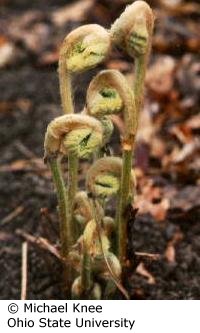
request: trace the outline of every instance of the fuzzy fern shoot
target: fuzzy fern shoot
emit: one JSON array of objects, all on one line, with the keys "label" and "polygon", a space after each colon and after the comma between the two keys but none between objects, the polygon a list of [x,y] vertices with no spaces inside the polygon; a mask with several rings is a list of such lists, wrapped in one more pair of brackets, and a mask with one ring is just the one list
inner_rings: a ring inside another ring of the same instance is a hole
[{"label": "fuzzy fern shoot", "polygon": [[[67,299],[112,299],[118,289],[126,299],[130,298],[125,288],[126,284],[127,240],[127,218],[125,213],[128,206],[134,204],[134,198],[136,182],[132,163],[133,159],[139,112],[142,106],[145,74],[150,52],[154,19],[152,11],[148,4],[143,1],[137,1],[129,5],[108,31],[97,24],[86,25],[73,30],[64,40],[60,50],[59,65],[59,73],[60,91],[63,114],[51,121],[47,128],[44,145],[45,153],[45,159],[51,171],[53,181],[57,195],[60,226],[60,244],[64,265],[63,283]],[[74,113],[75,107],[73,100],[72,80],[74,75],[87,71],[101,63],[109,56],[112,45],[123,50],[133,58],[135,71],[133,87],[129,85],[124,75],[116,70],[102,70],[92,79],[87,90],[84,112]],[[106,156],[105,145],[109,143],[113,130],[112,117],[115,113],[120,116],[124,124],[124,130],[121,134],[121,156]],[[85,188],[78,188],[78,167],[81,159],[88,159],[93,161],[85,177]],[[67,182],[63,171],[63,165],[68,160],[68,169]],[[111,201],[115,208],[112,216],[108,215]]]}]

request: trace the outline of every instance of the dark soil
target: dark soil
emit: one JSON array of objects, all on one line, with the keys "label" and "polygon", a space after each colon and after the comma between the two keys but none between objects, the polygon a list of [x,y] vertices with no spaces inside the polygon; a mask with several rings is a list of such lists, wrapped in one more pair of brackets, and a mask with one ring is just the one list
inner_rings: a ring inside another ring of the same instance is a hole
[{"label": "dark soil", "polygon": [[[43,236],[58,246],[58,218],[56,212],[57,203],[49,171],[42,163],[43,153],[43,139],[48,122],[61,113],[56,60],[42,63],[41,58],[45,50],[31,50],[21,41],[13,39],[17,52],[16,59],[1,69],[0,82],[0,131],[1,135],[0,148],[0,204],[1,208],[0,217],[1,221],[0,228],[0,265],[1,269],[0,290],[0,299],[20,299],[21,285],[21,248],[23,239],[16,234],[16,229],[22,229],[35,236]],[[197,191],[197,177],[188,176],[188,170],[180,175],[172,170],[167,173],[161,169],[159,160],[149,155],[148,162],[148,173],[143,167],[146,177],[160,183],[162,188],[167,188],[171,186],[177,190],[174,201],[182,200],[182,204],[172,205],[167,209],[165,218],[159,223],[150,213],[138,212],[134,224],[130,229],[131,250],[135,251],[160,254],[160,259],[150,261],[142,259],[145,268],[155,279],[154,283],[133,269],[129,274],[128,286],[132,299],[200,299],[200,217],[199,192],[195,195],[189,207],[184,208],[191,193]],[[59,260],[46,251],[29,244],[28,259],[28,299],[62,299],[63,295],[60,286],[60,279],[61,266]],[[55,52],[55,47],[72,27],[82,24],[82,22],[68,22],[57,30],[49,18],[52,11],[60,8],[71,1],[46,1],[26,1],[5,1],[1,9],[2,34],[12,41],[13,36],[11,30],[6,34],[5,20],[15,21],[16,17],[26,14],[29,10],[35,10],[43,16],[37,20],[47,24],[50,29],[49,33],[52,39],[52,45],[48,46],[51,52]],[[83,105],[87,85],[93,73],[75,80],[77,107],[79,112]],[[181,238],[174,244],[175,259],[170,262],[166,255],[166,250],[169,244],[177,233],[181,234]],[[100,8],[96,0],[94,15],[100,15],[97,9],[104,7],[106,2],[102,0]],[[19,207],[22,211],[13,218],[5,218]],[[97,16],[87,16],[83,22],[97,21]],[[165,51],[161,50],[155,46],[154,58]],[[42,208],[48,208],[48,218],[44,217],[41,213]],[[197,108],[193,107],[185,117],[195,114]],[[114,137],[113,145],[119,150]],[[165,105],[165,101],[160,100],[161,106]],[[115,17],[120,13],[117,8]],[[98,23],[103,20],[98,16]],[[175,116],[174,124],[178,120]],[[106,17],[111,18],[107,12]],[[118,53],[113,53],[116,58]],[[36,158],[40,161],[34,162]],[[184,194],[187,189],[186,198]]]}]

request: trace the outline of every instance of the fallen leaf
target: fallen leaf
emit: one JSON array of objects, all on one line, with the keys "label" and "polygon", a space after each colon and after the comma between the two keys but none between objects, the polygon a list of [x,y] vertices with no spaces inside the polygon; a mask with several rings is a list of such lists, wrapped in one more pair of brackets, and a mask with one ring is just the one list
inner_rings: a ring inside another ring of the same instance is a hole
[{"label": "fallen leaf", "polygon": [[0,172],[13,172],[27,170],[33,170],[31,169],[36,168],[40,169],[45,170],[46,168],[42,159],[38,158],[34,159],[26,160],[17,160],[9,164],[3,165],[0,166]]},{"label": "fallen leaf", "polygon": [[175,246],[183,239],[183,235],[180,231],[176,231],[171,240],[168,242],[166,250],[164,255],[168,262],[171,263],[175,263],[176,261],[176,251]]},{"label": "fallen leaf", "polygon": [[135,199],[135,204],[138,209],[140,214],[150,213],[157,221],[163,221],[165,218],[170,205],[169,199],[164,196],[163,193],[163,189],[157,186],[154,186],[153,181],[144,177],[138,179],[138,194]]},{"label": "fallen leaf", "polygon": [[14,235],[10,233],[1,231],[0,234],[0,240],[1,242],[5,241],[9,241],[13,239],[14,237]]},{"label": "fallen leaf", "polygon": [[161,96],[168,95],[169,93],[172,89],[173,88],[175,75],[176,65],[175,59],[169,56],[162,56],[157,59],[156,63],[152,65],[149,69],[147,73],[146,79],[146,83],[151,92],[152,92],[157,96]]},{"label": "fallen leaf", "polygon": [[176,259],[175,258],[175,249],[174,245],[170,242],[169,242],[165,251],[165,257],[169,263],[175,263]]},{"label": "fallen leaf", "polygon": [[153,275],[147,270],[142,262],[137,266],[136,271],[136,273],[146,278],[147,278],[148,285],[149,284],[151,284],[152,285],[156,283],[156,281]]},{"label": "fallen leaf", "polygon": [[185,144],[182,149],[181,149],[177,155],[172,161],[173,163],[178,164],[183,162],[189,159],[193,159],[195,154],[198,153],[199,155],[200,151],[200,142],[199,138],[195,138],[192,142]]},{"label": "fallen leaf", "polygon": [[83,1],[81,0],[79,1],[69,5],[67,5],[54,11],[52,15],[52,20],[55,25],[60,26],[64,25],[68,21],[74,21],[78,22],[82,21],[85,17],[88,11],[89,10],[90,10],[94,3],[94,0],[85,0]]},{"label": "fallen leaf", "polygon": [[0,39],[0,68],[3,68],[11,63],[14,58],[15,51],[15,47],[14,44],[5,38],[1,36]]},{"label": "fallen leaf", "polygon": [[[112,60],[111,60],[107,62],[107,68],[109,69],[113,69],[118,70],[123,72],[125,71],[129,71],[130,69],[130,65],[127,61],[116,59]],[[131,78],[132,80],[132,77]]]}]

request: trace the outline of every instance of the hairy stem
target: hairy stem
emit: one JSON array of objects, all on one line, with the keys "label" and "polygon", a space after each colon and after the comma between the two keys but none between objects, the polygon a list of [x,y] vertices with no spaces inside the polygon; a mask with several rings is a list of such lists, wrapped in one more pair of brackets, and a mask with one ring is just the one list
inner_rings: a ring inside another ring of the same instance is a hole
[{"label": "hairy stem", "polygon": [[52,174],[54,184],[56,189],[58,204],[59,213],[60,221],[60,233],[61,247],[61,251],[62,257],[66,259],[66,263],[64,266],[64,277],[63,275],[64,281],[64,290],[66,290],[67,294],[69,294],[71,281],[71,270],[66,267],[70,246],[72,245],[71,241],[72,239],[71,234],[71,230],[69,224],[68,214],[67,197],[66,192],[65,185],[62,174],[60,160],[57,160],[59,159],[52,157],[54,158],[49,158],[48,161]]},{"label": "hairy stem", "polygon": [[106,254],[103,247],[102,234],[103,233],[101,217],[99,214],[98,210],[97,206],[98,207],[96,199],[92,198],[94,199],[91,199],[91,203],[93,212],[94,218],[96,222],[99,240],[100,242],[102,254],[104,258],[108,271],[110,275],[111,279],[115,285],[121,292],[128,301],[129,297],[129,296],[127,292],[121,283],[121,281],[115,275],[110,264],[107,259]]},{"label": "hairy stem", "polygon": [[125,150],[124,148],[123,153],[123,159],[122,172],[120,188],[119,199],[116,215],[117,231],[118,229],[117,236],[117,254],[122,265],[122,268],[125,264],[126,257],[127,243],[127,220],[125,216],[125,211],[131,199],[130,198],[130,182],[131,178],[132,160],[132,150]]},{"label": "hairy stem", "polygon": [[82,264],[81,277],[82,295],[84,299],[89,299],[89,293],[91,289],[92,285],[91,272],[91,259],[90,255],[87,250],[85,244],[83,244],[83,255]]},{"label": "hairy stem", "polygon": [[61,247],[62,255],[66,258],[67,258],[70,242],[71,244],[71,238],[69,225],[68,220],[68,215],[67,198],[66,193],[65,186],[61,170],[61,166],[60,161],[56,158],[51,158],[48,160],[51,170],[54,184],[56,189],[58,202],[59,215],[60,219],[60,229]]},{"label": "hairy stem", "polygon": [[61,49],[61,51],[59,61],[59,70],[58,68],[59,76],[60,92],[62,105],[63,111],[64,114],[73,113],[74,113],[73,101],[71,83],[71,76],[69,72],[67,71],[66,66],[66,55],[64,51],[64,50]]},{"label": "hairy stem", "polygon": [[137,115],[137,117],[142,106],[144,94],[144,87],[145,75],[146,71],[147,57],[146,55],[142,55],[135,58],[135,71],[134,88],[135,102]]},{"label": "hairy stem", "polygon": [[78,158],[77,156],[73,154],[69,154],[68,161],[69,174],[68,175],[68,181],[67,196],[69,211],[68,218],[69,216],[69,226],[71,233],[71,239],[72,243],[74,243],[76,239],[77,230],[73,220],[73,213],[75,196],[77,191],[78,175]]},{"label": "hairy stem", "polygon": [[[74,113],[73,99],[72,94],[71,79],[71,75],[65,66],[67,66],[66,62],[67,56],[65,50],[65,42],[61,49],[59,60],[59,75],[60,91],[63,113],[66,114]],[[74,154],[69,154],[68,159],[68,191],[67,196],[69,211],[68,217],[69,219],[69,225],[71,237],[71,241],[73,242],[75,238],[75,235],[73,223],[73,212],[74,200],[77,188],[78,168],[78,157],[73,155]]]}]

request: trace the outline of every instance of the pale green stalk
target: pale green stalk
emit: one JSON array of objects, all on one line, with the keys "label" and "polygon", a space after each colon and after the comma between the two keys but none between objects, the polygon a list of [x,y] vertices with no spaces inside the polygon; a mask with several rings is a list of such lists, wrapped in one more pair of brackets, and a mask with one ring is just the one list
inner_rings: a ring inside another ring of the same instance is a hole
[{"label": "pale green stalk", "polygon": [[147,57],[146,55],[142,55],[135,58],[135,70],[134,85],[134,89],[133,87],[134,92],[136,108],[137,116],[138,116],[142,106],[144,95],[144,86],[146,70],[147,62]]},{"label": "pale green stalk", "polygon": [[[127,292],[121,283],[121,281],[116,277],[114,272],[113,272],[112,268],[109,263],[107,259],[106,254],[103,247],[102,234],[103,231],[102,226],[101,216],[99,215],[98,208],[97,199],[91,199],[91,204],[93,212],[93,215],[96,222],[98,234],[99,239],[102,253],[103,256],[109,273],[112,281],[118,289],[119,289],[126,299],[129,299],[129,296]],[[108,290],[107,291],[108,293]],[[111,298],[111,295],[110,296]]]},{"label": "pale green stalk", "polygon": [[76,240],[76,237],[77,233],[76,226],[74,222],[73,215],[74,204],[75,196],[77,192],[78,176],[78,167],[79,165],[77,156],[73,154],[69,154],[68,161],[68,169],[69,167],[68,173],[69,171],[68,178],[67,197],[68,201],[69,213],[69,221],[70,229],[72,233],[71,235],[73,244]]},{"label": "pale green stalk", "polygon": [[[48,159],[48,163],[50,167],[52,174],[53,180],[56,190],[58,203],[58,207],[60,220],[60,230],[61,250],[61,254],[63,258],[63,259],[67,261],[70,247],[72,244],[71,230],[69,227],[68,219],[69,220],[68,214],[68,210],[66,192],[65,185],[62,174],[60,160],[56,157],[51,157],[49,158]],[[66,269],[66,265],[64,265],[64,287],[63,285],[64,290],[66,290],[68,296],[70,290],[71,278],[71,269]]]},{"label": "pale green stalk", "polygon": [[127,249],[127,222],[126,210],[132,198],[130,195],[130,185],[132,165],[132,150],[127,150],[123,149],[122,166],[121,184],[120,185],[119,200],[116,214],[117,230],[117,254],[120,261],[122,265],[122,267],[125,266],[126,259],[127,255],[126,253]]},{"label": "pale green stalk", "polygon": [[[71,80],[71,75],[67,69],[67,55],[65,49],[66,49],[65,42],[61,48],[60,56],[59,61],[59,76],[60,90],[63,113],[66,114],[74,113],[73,99],[72,95]],[[78,157],[71,153],[69,153],[68,158],[68,175],[67,198],[69,212],[68,215],[68,222],[71,233],[70,235],[71,239],[70,241],[75,242],[75,235],[73,221],[73,210],[75,195],[77,190],[78,176]]]},{"label": "pale green stalk", "polygon": [[91,266],[91,258],[89,253],[88,252],[87,248],[83,241],[83,255],[82,264],[81,277],[81,281],[82,293],[83,299],[89,299],[89,294],[91,290],[92,285]]},{"label": "pale green stalk", "polygon": [[71,80],[71,75],[67,69],[66,67],[67,65],[66,58],[67,60],[67,55],[65,49],[65,45],[63,42],[63,46],[61,48],[59,60],[59,66],[58,70],[59,74],[59,78],[60,92],[62,105],[63,113],[66,114],[70,113],[74,113],[73,99],[72,95]]}]

